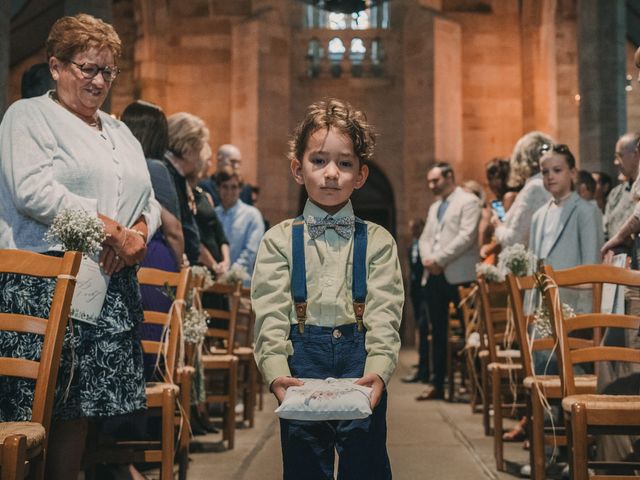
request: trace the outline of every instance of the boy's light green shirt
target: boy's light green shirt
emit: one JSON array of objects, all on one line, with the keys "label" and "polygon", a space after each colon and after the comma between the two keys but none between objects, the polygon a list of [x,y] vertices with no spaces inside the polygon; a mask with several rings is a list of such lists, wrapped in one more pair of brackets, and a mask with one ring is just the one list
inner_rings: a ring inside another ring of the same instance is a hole
[{"label": "boy's light green shirt", "polygon": [[[293,220],[289,219],[275,226],[266,233],[260,245],[252,281],[251,294],[256,317],[256,334],[255,359],[268,385],[277,377],[291,375],[286,358],[294,352],[289,338],[290,328],[298,328],[290,286],[292,229]],[[367,357],[364,373],[377,373],[387,383],[396,366],[400,347],[399,329],[404,299],[403,283],[395,241],[385,229],[368,221],[367,266],[367,296],[364,317]],[[353,236],[346,240],[331,229],[313,240],[308,236],[306,224],[304,230],[308,303],[306,324],[332,327],[355,322],[351,294],[352,278]],[[305,218],[312,216],[321,219],[329,215],[308,200],[303,213]],[[350,202],[332,217],[337,218],[354,215]]]}]

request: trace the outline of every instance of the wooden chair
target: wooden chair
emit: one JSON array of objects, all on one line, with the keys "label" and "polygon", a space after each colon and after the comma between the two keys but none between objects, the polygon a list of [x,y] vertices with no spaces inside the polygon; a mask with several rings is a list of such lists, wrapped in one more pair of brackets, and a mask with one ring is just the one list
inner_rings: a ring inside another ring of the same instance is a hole
[{"label": "wooden chair", "polygon": [[[465,343],[471,333],[475,332],[479,333],[479,323],[477,320],[479,314],[477,306],[478,302],[478,287],[476,283],[469,287],[459,286],[458,289],[461,300],[460,310],[462,314],[465,327]],[[476,413],[477,408],[482,399],[483,392],[482,391],[480,379],[481,374],[477,367],[476,357],[477,349],[467,348],[465,351],[465,358],[468,384],[467,387],[470,397],[470,405],[472,413]]]},{"label": "wooden chair", "polygon": [[[522,369],[519,350],[502,348],[508,332],[507,288],[505,283],[487,283],[483,277],[479,275],[478,280],[482,324],[485,332],[487,352],[483,357],[483,365],[484,409],[485,433],[488,429],[489,403],[493,409],[493,421],[494,455],[496,463],[496,468],[500,471],[504,471],[503,444],[503,416],[507,413],[523,408],[523,404],[517,403],[520,382],[522,377]],[[513,398],[512,402],[503,401],[507,396],[507,391],[514,389],[511,393]]]},{"label": "wooden chair", "polygon": [[[606,395],[581,393],[573,368],[575,364],[594,363],[605,361],[640,363],[640,350],[622,347],[601,346],[598,337],[598,329],[609,328],[630,329],[636,333],[640,327],[640,317],[631,315],[594,313],[577,315],[573,318],[564,318],[557,285],[611,284],[635,287],[640,287],[640,273],[608,265],[590,265],[554,272],[550,266],[545,266],[545,272],[553,282],[548,282],[545,294],[553,320],[552,324],[559,341],[558,360],[563,398],[562,405],[568,432],[571,479],[584,480],[589,478],[588,468],[605,468],[609,470],[640,469],[640,463],[608,462],[604,461],[590,462],[588,456],[588,434],[640,434],[640,395]],[[594,332],[594,342],[572,343],[569,335],[573,332],[586,329]],[[590,478],[610,479],[615,478],[640,478],[631,476],[594,475]]]},{"label": "wooden chair", "polygon": [[251,429],[254,425],[256,402],[259,386],[259,378],[257,366],[254,357],[253,339],[254,335],[255,317],[251,304],[250,292],[249,288],[242,287],[240,290],[240,301],[238,311],[235,337],[233,354],[238,357],[240,374],[239,389],[242,395],[244,408],[243,411],[243,421],[247,422]]},{"label": "wooden chair", "polygon": [[447,391],[448,389],[447,401],[452,402],[455,400],[455,375],[456,371],[460,373],[461,385],[464,385],[464,378],[465,374],[464,363],[459,356],[465,345],[464,327],[465,325],[463,318],[456,318],[457,314],[455,310],[450,312],[448,324],[447,345],[447,368],[448,382]]},{"label": "wooden chair", "polygon": [[99,445],[97,450],[89,455],[89,465],[98,462],[109,464],[148,463],[160,463],[160,475],[163,480],[171,479],[174,475],[175,437],[176,425],[179,430],[178,443],[180,452],[179,467],[181,478],[185,478],[188,459],[188,450],[184,452],[185,436],[188,449],[190,398],[190,384],[193,370],[177,368],[181,341],[180,337],[181,321],[185,314],[185,299],[190,283],[191,274],[189,268],[184,268],[178,273],[151,268],[141,268],[137,273],[139,284],[144,285],[175,290],[175,300],[169,312],[144,311],[144,323],[163,326],[163,336],[159,341],[141,340],[144,353],[156,355],[162,372],[162,381],[154,382],[147,382],[145,390],[148,410],[159,410],[161,417],[161,441],[118,441],[108,445]]},{"label": "wooden chair", "polygon": [[[235,334],[240,298],[241,284],[231,285],[217,283],[207,289],[203,289],[201,293],[211,293],[227,296],[229,303],[229,310],[204,308],[211,319],[227,321],[227,328],[208,328],[202,360],[206,381],[209,382],[208,372],[216,371],[223,372],[227,378],[224,383],[225,391],[221,393],[207,392],[206,398],[208,403],[222,403],[224,408],[223,417],[223,440],[227,441],[228,449],[233,449],[235,442],[235,409],[237,398],[238,374],[238,357],[233,353],[235,345]],[[215,347],[215,341],[223,344],[223,348]]]},{"label": "wooden chair", "polygon": [[[536,375],[532,357],[533,352],[553,349],[556,342],[555,337],[543,337],[531,339],[529,332],[529,326],[533,319],[533,315],[526,315],[524,302],[526,292],[533,292],[536,287],[536,280],[535,276],[517,277],[509,273],[507,279],[510,295],[511,308],[515,319],[515,324],[519,343],[522,347],[521,351],[524,374],[523,385],[527,394],[527,413],[530,448],[531,478],[535,480],[544,480],[546,476],[546,463],[545,446],[563,446],[567,443],[564,425],[555,425],[551,428],[545,428],[544,421],[544,410],[543,397],[551,404],[559,404],[562,399],[561,383],[559,375]],[[593,374],[576,377],[578,390],[582,393],[595,393],[597,380]],[[571,338],[569,342],[584,342],[584,340]]]},{"label": "wooden chair", "polygon": [[63,342],[75,284],[75,280],[81,261],[81,254],[77,252],[68,252],[61,258],[17,250],[0,250],[0,272],[40,277],[57,278],[48,318],[39,318],[7,312],[0,313],[0,330],[43,335],[44,339],[39,361],[4,357],[0,357],[0,375],[35,379],[34,399],[32,406],[32,417],[30,422],[0,422],[0,479],[5,480],[21,480],[28,477],[35,479],[43,479],[47,448],[47,439],[50,428],[54,396]]}]

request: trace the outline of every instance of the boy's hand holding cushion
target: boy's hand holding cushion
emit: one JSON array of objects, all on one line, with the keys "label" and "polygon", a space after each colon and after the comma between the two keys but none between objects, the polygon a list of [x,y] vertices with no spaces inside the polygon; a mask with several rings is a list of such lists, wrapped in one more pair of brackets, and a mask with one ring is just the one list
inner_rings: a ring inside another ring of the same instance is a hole
[{"label": "boy's hand holding cushion", "polygon": [[370,400],[372,389],[368,387],[355,383],[355,379],[339,379],[329,378],[325,380],[313,379],[304,379],[304,386],[293,386],[287,389],[283,402],[275,411],[280,418],[292,420],[321,421],[332,420],[351,420],[367,418],[372,412]]}]

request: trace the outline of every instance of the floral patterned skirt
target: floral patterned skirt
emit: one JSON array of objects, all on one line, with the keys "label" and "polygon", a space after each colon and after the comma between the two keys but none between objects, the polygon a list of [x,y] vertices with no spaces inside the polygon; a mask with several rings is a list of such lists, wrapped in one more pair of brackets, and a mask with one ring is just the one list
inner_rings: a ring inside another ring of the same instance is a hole
[{"label": "floral patterned skirt", "polygon": [[[126,414],[146,407],[142,360],[142,350],[138,331],[143,315],[138,284],[134,268],[128,267],[111,277],[105,301],[97,325],[71,320],[66,330],[55,396],[53,417],[57,419],[70,419],[82,417],[102,417]],[[55,283],[54,279],[47,279],[11,274],[0,274],[0,312],[9,312],[44,317],[48,316]],[[11,377],[0,377],[0,421],[30,421],[35,381]],[[0,355],[33,360],[39,359],[43,336],[2,331],[0,335]]]}]

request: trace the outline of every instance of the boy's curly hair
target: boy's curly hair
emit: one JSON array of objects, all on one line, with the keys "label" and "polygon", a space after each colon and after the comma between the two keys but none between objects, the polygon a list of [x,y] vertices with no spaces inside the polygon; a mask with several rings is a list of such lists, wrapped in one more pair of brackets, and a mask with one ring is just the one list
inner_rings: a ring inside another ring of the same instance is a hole
[{"label": "boy's curly hair", "polygon": [[328,99],[311,104],[304,119],[295,130],[289,144],[288,159],[302,161],[309,137],[318,130],[333,128],[351,139],[356,157],[359,159],[360,168],[372,159],[375,142],[375,134],[364,113],[352,107],[349,103],[336,99]]}]

